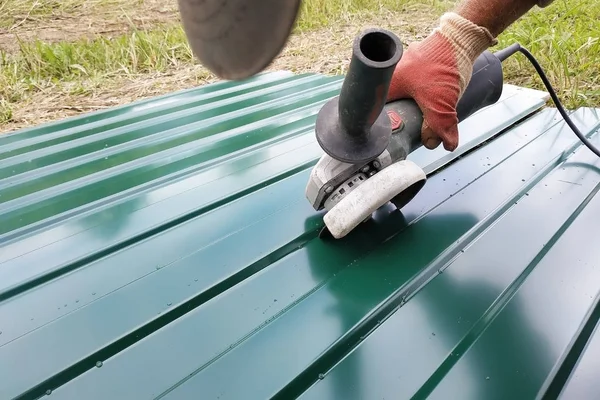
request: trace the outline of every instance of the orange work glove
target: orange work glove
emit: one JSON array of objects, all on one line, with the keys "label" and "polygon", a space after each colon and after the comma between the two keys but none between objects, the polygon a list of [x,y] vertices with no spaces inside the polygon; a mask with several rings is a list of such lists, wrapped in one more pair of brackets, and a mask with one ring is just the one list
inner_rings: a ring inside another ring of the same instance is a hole
[{"label": "orange work glove", "polygon": [[403,98],[411,98],[416,101],[424,115],[424,120],[421,137],[424,146],[429,149],[433,149],[443,143],[445,150],[454,151],[459,144],[456,107],[470,80],[474,63],[478,56],[489,47],[497,42],[487,29],[475,24],[455,13],[446,13],[441,17],[439,26],[424,41],[408,46],[394,72],[388,94],[388,102]]}]

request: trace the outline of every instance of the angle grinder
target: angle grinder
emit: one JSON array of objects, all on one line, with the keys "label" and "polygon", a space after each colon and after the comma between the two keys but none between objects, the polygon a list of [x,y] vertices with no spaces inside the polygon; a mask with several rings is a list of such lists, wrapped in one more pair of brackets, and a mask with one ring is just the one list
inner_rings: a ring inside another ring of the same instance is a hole
[{"label": "angle grinder", "polygon": [[[396,35],[384,29],[367,29],[356,37],[353,45],[351,62],[339,95],[326,103],[318,113],[315,128],[317,141],[325,153],[312,170],[305,194],[315,210],[328,210],[324,217],[325,226],[322,234],[331,235],[337,239],[344,237],[361,223],[368,220],[375,211],[390,202],[400,209],[410,202],[424,186],[427,178],[423,170],[413,162],[406,159],[408,155],[422,146],[421,137],[423,114],[414,100],[406,99],[385,103],[393,72],[403,53],[402,43]],[[513,51],[509,49],[494,53],[487,51],[481,54],[475,62],[470,82],[457,106],[457,113],[459,122],[481,109],[498,101],[502,94],[503,84],[502,61]]]}]

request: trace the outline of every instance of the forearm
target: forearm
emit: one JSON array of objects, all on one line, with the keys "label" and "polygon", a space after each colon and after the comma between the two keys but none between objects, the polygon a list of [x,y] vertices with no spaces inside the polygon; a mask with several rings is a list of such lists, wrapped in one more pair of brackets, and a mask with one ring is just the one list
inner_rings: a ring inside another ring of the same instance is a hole
[{"label": "forearm", "polygon": [[509,26],[528,12],[535,6],[544,7],[550,4],[554,0],[463,0],[455,9],[456,13],[478,25],[487,28],[494,37],[498,36]]}]

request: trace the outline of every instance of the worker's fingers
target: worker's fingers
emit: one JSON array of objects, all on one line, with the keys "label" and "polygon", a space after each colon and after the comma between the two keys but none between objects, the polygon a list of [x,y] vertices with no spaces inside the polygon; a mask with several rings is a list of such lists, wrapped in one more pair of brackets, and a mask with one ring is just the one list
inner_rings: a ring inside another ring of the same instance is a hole
[{"label": "worker's fingers", "polygon": [[450,109],[443,112],[440,110],[428,109],[424,114],[424,120],[421,133],[422,144],[429,149],[436,149],[442,142],[446,151],[454,151],[458,146],[459,139],[456,112]]},{"label": "worker's fingers", "polygon": [[458,128],[456,124],[453,124],[448,130],[444,132],[441,136],[444,146],[446,150],[451,152],[455,150],[458,146],[459,142]]},{"label": "worker's fingers", "polygon": [[436,148],[443,142],[438,135],[436,135],[432,128],[425,122],[423,124],[421,136],[422,140],[422,144],[427,148],[431,150]]},{"label": "worker's fingers", "polygon": [[415,99],[423,111],[424,120],[421,135],[423,146],[430,149],[437,148],[441,142],[447,151],[454,151],[458,145],[458,120],[455,108],[458,97],[457,89],[449,86],[442,90],[435,86],[433,87],[424,87],[420,92],[415,94]]}]

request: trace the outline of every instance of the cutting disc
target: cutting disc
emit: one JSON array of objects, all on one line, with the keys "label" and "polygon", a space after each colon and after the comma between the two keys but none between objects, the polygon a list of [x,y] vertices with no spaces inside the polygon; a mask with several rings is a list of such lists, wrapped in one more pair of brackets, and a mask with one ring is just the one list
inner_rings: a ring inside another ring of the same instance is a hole
[{"label": "cutting disc", "polygon": [[299,11],[301,0],[178,0],[184,29],[193,52],[202,64],[220,78],[231,80],[245,79],[262,71],[275,59],[284,47],[293,28]]}]

